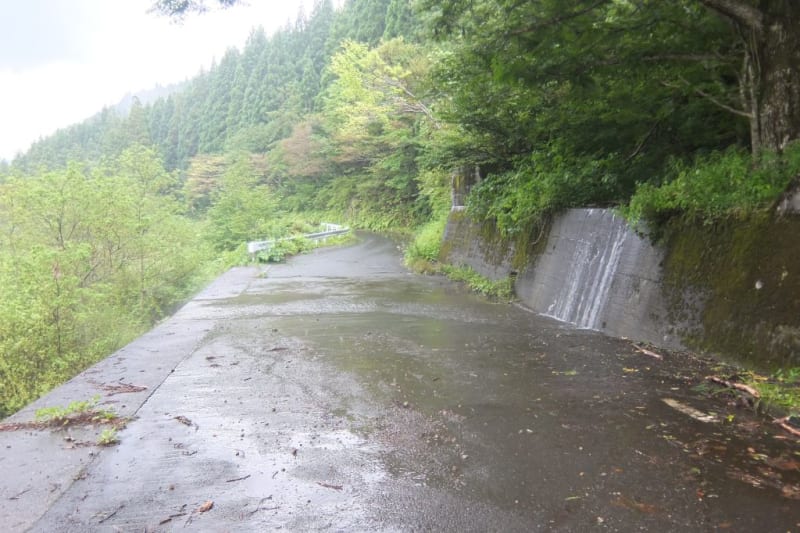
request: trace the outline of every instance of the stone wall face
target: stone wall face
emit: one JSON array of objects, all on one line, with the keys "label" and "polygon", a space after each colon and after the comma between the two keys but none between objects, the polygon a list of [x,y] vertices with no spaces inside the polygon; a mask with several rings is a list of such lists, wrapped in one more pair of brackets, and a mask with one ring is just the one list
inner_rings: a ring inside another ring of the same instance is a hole
[{"label": "stone wall face", "polygon": [[494,281],[519,270],[514,288],[521,303],[538,313],[548,315],[573,325],[672,349],[686,347],[717,353],[763,366],[800,366],[800,238],[800,217],[764,215],[747,220],[734,220],[708,227],[677,221],[668,227],[664,246],[655,246],[628,228],[624,221],[608,209],[570,209],[555,217],[545,235],[546,243],[519,265],[512,246],[504,246],[494,229],[469,221],[464,212],[453,212],[444,239],[442,259],[454,264],[467,265]]},{"label": "stone wall face", "polygon": [[489,238],[494,234],[491,228],[486,228],[469,220],[465,211],[461,210],[453,210],[450,214],[443,239],[443,244],[439,259],[444,262],[459,266],[468,266],[485,277],[495,281],[505,278],[512,272],[511,260],[513,256],[513,248],[507,244],[495,242],[500,240]]}]

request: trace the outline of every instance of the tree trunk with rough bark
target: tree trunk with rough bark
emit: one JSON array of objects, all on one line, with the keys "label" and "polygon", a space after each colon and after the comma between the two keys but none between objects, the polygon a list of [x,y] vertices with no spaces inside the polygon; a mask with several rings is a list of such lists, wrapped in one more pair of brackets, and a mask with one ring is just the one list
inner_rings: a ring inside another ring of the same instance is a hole
[{"label": "tree trunk with rough bark", "polygon": [[765,16],[763,28],[751,51],[757,75],[757,106],[752,120],[758,136],[753,147],[781,151],[790,140],[800,139],[800,3],[796,0],[773,1],[769,2],[762,2]]},{"label": "tree trunk with rough bark", "polygon": [[763,150],[782,151],[789,141],[800,139],[800,0],[699,0],[707,7],[732,20],[738,27],[745,43],[746,53],[741,80],[743,100],[750,114],[752,150],[755,154]]}]

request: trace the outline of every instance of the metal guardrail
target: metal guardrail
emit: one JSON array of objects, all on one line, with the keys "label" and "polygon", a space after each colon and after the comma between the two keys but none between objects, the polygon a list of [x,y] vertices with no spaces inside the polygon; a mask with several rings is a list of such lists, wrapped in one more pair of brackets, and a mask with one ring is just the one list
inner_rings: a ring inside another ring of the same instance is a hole
[{"label": "metal guardrail", "polygon": [[350,228],[341,225],[326,223],[322,225],[327,229],[325,231],[270,240],[260,241],[251,241],[247,243],[247,252],[252,255],[260,251],[268,250],[278,242],[286,241],[300,238],[304,238],[317,241],[321,240],[323,241],[329,237],[345,234],[349,232]]}]

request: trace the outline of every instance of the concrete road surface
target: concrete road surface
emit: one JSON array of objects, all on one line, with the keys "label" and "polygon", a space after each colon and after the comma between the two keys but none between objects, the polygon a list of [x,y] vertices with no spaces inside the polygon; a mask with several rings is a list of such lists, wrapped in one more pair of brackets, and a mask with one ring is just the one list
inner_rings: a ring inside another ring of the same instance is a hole
[{"label": "concrete road surface", "polygon": [[[0,530],[11,531],[613,531],[800,531],[800,447],[795,439],[742,407],[725,391],[715,389],[703,378],[716,370],[708,362],[675,353],[658,360],[636,351],[629,342],[573,329],[510,304],[487,302],[445,279],[408,274],[392,241],[364,234],[356,245],[315,251],[278,266],[233,268],[160,326],[6,421],[0,434]],[[54,429],[30,425],[36,409],[90,399],[97,394],[103,407],[129,420],[113,446],[97,446],[98,437],[108,426],[97,421]]]}]

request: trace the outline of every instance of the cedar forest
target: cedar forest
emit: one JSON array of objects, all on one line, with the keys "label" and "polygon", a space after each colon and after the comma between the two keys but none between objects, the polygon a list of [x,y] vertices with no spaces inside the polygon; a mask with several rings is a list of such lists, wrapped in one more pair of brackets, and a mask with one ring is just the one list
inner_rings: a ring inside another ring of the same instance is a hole
[{"label": "cedar forest", "polygon": [[[676,216],[707,224],[726,217],[746,217],[774,203],[800,174],[800,58],[800,5],[792,0],[389,0],[347,0],[337,9],[331,0],[317,0],[312,9],[270,36],[256,27],[242,50],[233,49],[170,95],[145,106],[136,99],[127,114],[109,109],[40,141],[10,163],[0,163],[0,416],[6,416],[139,335],[224,268],[246,260],[245,242],[307,231],[323,219],[380,231],[404,231],[413,235],[405,253],[408,264],[421,268],[435,260],[450,204],[450,179],[460,169],[479,169],[481,178],[468,195],[468,216],[491,223],[508,238],[530,233],[552,213],[571,206],[616,206],[633,223],[655,228]],[[162,0],[156,6],[168,16],[179,16],[203,3]],[[230,5],[236,0],[207,0]]]}]

